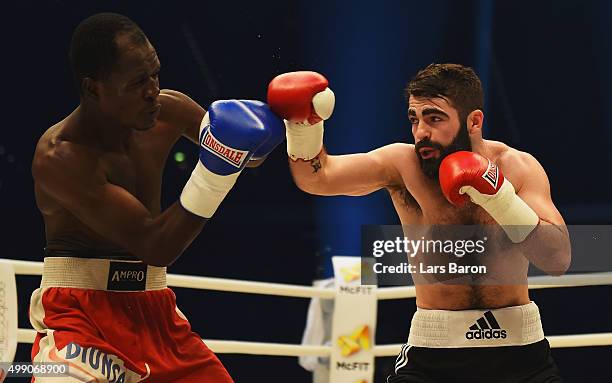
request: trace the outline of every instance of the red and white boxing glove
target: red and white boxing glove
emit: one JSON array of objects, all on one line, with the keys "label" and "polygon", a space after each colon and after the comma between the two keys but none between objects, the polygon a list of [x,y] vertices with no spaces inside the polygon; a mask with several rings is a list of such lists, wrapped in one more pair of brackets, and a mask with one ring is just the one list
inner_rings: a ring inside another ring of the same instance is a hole
[{"label": "red and white boxing glove", "polygon": [[308,71],[283,73],[271,81],[268,88],[267,101],[271,109],[278,115],[286,120],[287,151],[292,160],[302,159],[309,160],[315,157],[320,153],[323,143],[323,121],[329,118],[333,112],[335,101],[334,93],[328,87],[328,80],[319,73]]},{"label": "red and white boxing glove", "polygon": [[490,214],[493,219],[500,224],[510,239],[515,243],[522,242],[539,223],[539,217],[516,193],[514,188],[510,181],[505,178],[497,165],[488,159],[474,152],[461,151],[448,155],[442,162],[439,169],[439,181],[443,193],[449,202],[456,206],[463,206],[469,197],[472,202],[479,205]]}]

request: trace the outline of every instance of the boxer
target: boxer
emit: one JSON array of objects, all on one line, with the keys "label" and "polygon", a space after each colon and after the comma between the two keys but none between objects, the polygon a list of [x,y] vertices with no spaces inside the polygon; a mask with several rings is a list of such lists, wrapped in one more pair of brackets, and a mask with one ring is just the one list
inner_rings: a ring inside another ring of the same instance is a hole
[{"label": "boxer", "polygon": [[[34,382],[156,382],[232,382],[231,377],[218,359],[206,346],[177,307],[174,293],[166,285],[166,267],[176,260],[200,232],[226,196],[249,161],[264,158],[284,137],[284,124],[263,102],[243,100],[215,101],[207,111],[181,92],[159,89],[160,63],[155,50],[140,28],[127,17],[115,14],[97,14],[82,21],[73,34],[70,52],[71,64],[80,95],[80,104],[73,112],[45,132],[37,143],[32,166],[37,204],[44,218],[47,242],[41,286],[32,295],[30,310],[31,323],[37,332],[32,351],[33,362],[67,362],[70,374],[64,378],[33,377]],[[199,145],[199,159],[178,201],[162,212],[160,205],[161,183],[164,164],[174,144],[183,135]]]},{"label": "boxer", "polygon": [[[273,111],[286,120],[289,164],[296,185],[306,193],[329,196],[336,195],[360,196],[385,188],[389,193],[402,225],[470,224],[500,228],[496,255],[524,283],[495,285],[485,284],[421,283],[415,278],[417,310],[413,318],[408,341],[398,356],[394,373],[388,379],[389,383],[410,382],[559,382],[560,378],[542,329],[538,308],[529,298],[526,280],[529,261],[551,275],[564,274],[570,263],[569,237],[562,217],[552,201],[546,172],[534,157],[502,143],[483,139],[483,93],[480,81],[472,69],[456,64],[432,64],[419,72],[409,83],[406,89],[408,112],[415,144],[396,143],[365,153],[342,155],[329,155],[323,145],[324,122],[333,112],[335,97],[326,78],[315,72],[295,72],[283,74],[273,79],[268,87],[268,102]],[[534,248],[538,251],[523,251],[520,257],[513,256],[518,251]]]}]

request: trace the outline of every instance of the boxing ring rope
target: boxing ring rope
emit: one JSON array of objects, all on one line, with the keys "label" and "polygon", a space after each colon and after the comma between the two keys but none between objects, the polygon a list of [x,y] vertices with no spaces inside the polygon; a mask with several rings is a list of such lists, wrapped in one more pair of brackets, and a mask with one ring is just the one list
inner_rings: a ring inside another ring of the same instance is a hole
[{"label": "boxing ring rope", "polygon": [[[174,287],[191,288],[208,290],[292,297],[334,299],[335,289],[272,283],[172,274],[167,274],[167,286]],[[320,346],[220,340],[205,340],[208,346],[216,353],[244,354],[276,356],[329,356],[331,352],[331,346]],[[566,275],[558,277],[542,276],[528,278],[530,289],[594,286],[599,285],[612,285],[612,272]],[[551,348],[560,348],[598,346],[612,346],[612,332],[606,333],[548,336]],[[414,298],[416,294],[414,285],[403,287],[391,287],[377,289],[377,296],[378,300]],[[42,275],[43,267],[43,262],[13,260],[5,259],[12,266],[16,275]],[[396,356],[400,351],[402,344],[374,345],[374,356]],[[33,343],[36,333],[34,329],[18,329],[18,343]]]},{"label": "boxing ring rope", "polygon": [[[167,286],[176,287],[220,291],[292,297],[333,299],[336,291],[332,288],[322,288],[275,283],[249,281],[230,279],[172,274],[167,274]],[[566,275],[560,277],[540,276],[529,278],[529,289],[536,289],[606,285],[612,285],[612,272]],[[414,286],[403,286],[401,287],[393,287],[381,288],[377,290],[377,298],[381,300],[413,298],[416,294]],[[42,275],[43,262],[12,260],[5,260],[12,265],[16,275]]]}]

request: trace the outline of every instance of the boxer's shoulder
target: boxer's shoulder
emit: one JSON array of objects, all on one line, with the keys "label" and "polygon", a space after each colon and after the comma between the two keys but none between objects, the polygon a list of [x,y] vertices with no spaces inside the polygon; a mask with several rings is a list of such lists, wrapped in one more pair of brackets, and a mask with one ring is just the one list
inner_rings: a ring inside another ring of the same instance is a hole
[{"label": "boxer's shoulder", "polygon": [[35,180],[44,184],[55,184],[61,180],[65,180],[65,176],[71,176],[83,180],[101,174],[101,168],[99,160],[100,156],[100,152],[97,148],[81,143],[62,138],[55,134],[51,133],[45,133],[41,138],[36,148],[34,158],[32,164],[32,173]]},{"label": "boxer's shoulder", "polygon": [[182,109],[189,108],[190,104],[194,102],[190,97],[183,93],[179,91],[167,89],[160,90],[159,98],[160,102],[167,110],[170,109],[174,111],[179,111]]},{"label": "boxer's shoulder", "polygon": [[199,124],[205,114],[205,110],[197,103],[187,95],[178,91],[166,89],[160,91],[159,99],[162,106],[159,117],[159,121],[173,125],[188,123],[195,123]]},{"label": "boxer's shoulder", "polygon": [[387,170],[389,174],[389,182],[387,186],[390,190],[394,190],[398,188],[402,190],[412,183],[412,175],[419,171],[419,164],[413,144],[399,143],[393,143],[379,148],[371,153],[375,153],[379,161]]},{"label": "boxer's shoulder", "polygon": [[389,165],[393,165],[400,168],[413,165],[418,165],[418,159],[413,144],[401,143],[394,143],[382,147],[374,151],[378,154],[379,157]]},{"label": "boxer's shoulder", "polygon": [[492,158],[501,169],[505,177],[509,179],[517,190],[519,190],[525,178],[537,174],[541,167],[538,161],[531,154],[509,146],[500,142],[490,141],[493,157]]},{"label": "boxer's shoulder", "polygon": [[188,96],[178,91],[168,89],[164,89],[160,91],[159,99],[161,104],[160,114],[156,126],[157,130],[168,132],[178,139],[181,135],[185,135],[194,142],[197,141],[197,137],[200,123],[206,111],[196,102]]},{"label": "boxer's shoulder", "polygon": [[516,170],[525,171],[529,171],[530,167],[534,165],[535,158],[530,154],[512,147],[500,142],[490,141],[493,145],[489,146],[492,148],[492,158],[503,170],[507,170],[504,168],[510,168]]}]

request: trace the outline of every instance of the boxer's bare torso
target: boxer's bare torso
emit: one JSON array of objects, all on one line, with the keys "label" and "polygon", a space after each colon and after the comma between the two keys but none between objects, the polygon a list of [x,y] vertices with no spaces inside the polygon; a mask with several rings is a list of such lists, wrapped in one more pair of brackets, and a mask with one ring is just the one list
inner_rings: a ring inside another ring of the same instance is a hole
[{"label": "boxer's bare torso", "polygon": [[[387,187],[402,225],[498,225],[481,207],[469,202],[464,208],[458,208],[450,204],[443,195],[437,182],[423,175],[413,145],[403,144],[396,144],[383,148],[387,152],[385,156],[397,171],[400,178]],[[435,309],[458,310],[477,308],[497,308],[529,303],[528,287],[526,283],[521,285],[496,285],[488,283],[476,284],[435,284],[431,283],[423,284],[417,283],[417,305],[422,308]],[[518,152],[499,142],[486,141],[489,159],[497,163],[503,173],[512,183],[519,193],[524,174],[519,174],[511,164],[519,157]],[[519,257],[514,252],[508,255],[503,266],[509,272],[522,272],[521,278],[526,278],[528,263],[527,258]],[[496,249],[496,257],[503,257],[503,249]]]},{"label": "boxer's bare torso", "polygon": [[39,172],[40,163],[50,157],[62,156],[68,159],[69,167],[61,171],[73,174],[89,174],[84,178],[67,176],[66,181],[73,183],[64,186],[85,191],[89,188],[97,188],[105,184],[117,186],[110,193],[129,193],[139,201],[154,218],[162,212],[160,204],[162,175],[165,163],[172,147],[183,134],[191,140],[197,140],[197,128],[204,114],[204,110],[187,97],[177,92],[165,90],[160,93],[159,101],[162,105],[156,123],[151,129],[139,131],[131,129],[118,134],[106,143],[83,123],[80,107],[64,119],[47,130],[40,139],[36,148],[33,167],[36,201],[44,219],[48,249],[106,253],[126,251],[121,246],[88,225],[78,218],[79,211],[70,211],[66,205],[53,196],[55,189],[47,180],[39,182],[46,175]]},{"label": "boxer's bare torso", "polygon": [[[445,98],[421,98],[410,96],[408,114],[415,142],[423,146],[417,154],[415,145],[400,143],[392,144],[368,152],[343,155],[329,155],[324,148],[315,157],[308,160],[289,161],[295,183],[302,190],[315,195],[337,195],[362,196],[384,188],[390,195],[406,236],[410,239],[409,226],[425,228],[435,235],[440,234],[440,225],[471,225],[474,230],[491,232],[495,235],[487,240],[486,259],[471,259],[491,264],[483,275],[463,274],[459,276],[425,276],[420,271],[420,265],[416,265],[417,275],[412,275],[416,285],[417,305],[422,308],[448,310],[462,310],[478,308],[498,308],[529,303],[527,276],[529,262],[551,274],[565,272],[570,262],[569,242],[563,219],[551,199],[549,182],[545,171],[533,156],[509,147],[501,142],[482,139],[483,114],[479,109],[469,113],[463,126],[456,108]],[[482,207],[470,202],[460,208],[450,204],[442,193],[437,177],[424,171],[440,163],[430,163],[432,157],[441,158],[441,150],[427,143],[427,139],[442,148],[448,148],[461,134],[467,134],[470,144],[468,149],[463,143],[460,150],[469,150],[497,164],[502,174],[512,185],[516,194],[537,216],[540,227],[549,225],[550,229],[534,230],[530,240],[515,244],[503,233],[499,224]],[[409,258],[411,265],[422,260],[438,265],[452,261],[437,254],[425,258],[422,250],[415,259]],[[546,246],[552,243],[561,246]],[[456,235],[452,229],[449,234]]]},{"label": "boxer's bare torso", "polygon": [[[398,143],[382,147],[370,152],[344,155],[330,155],[324,150],[316,157],[308,161],[290,161],[290,167],[297,186],[308,193],[319,195],[338,195],[361,196],[383,188],[388,190],[405,232],[408,225],[426,226],[431,225],[486,225],[502,236],[488,241],[487,256],[494,256],[493,269],[487,269],[486,276],[476,276],[479,280],[462,279],[458,284],[452,284],[449,278],[421,283],[423,279],[413,278],[417,287],[417,305],[422,308],[449,310],[462,310],[480,308],[498,308],[529,303],[527,272],[531,254],[523,252],[521,246],[510,243],[491,216],[479,206],[469,202],[461,209],[450,204],[443,195],[437,180],[428,178],[423,172],[413,145]],[[479,139],[475,151],[496,163],[504,175],[513,185],[517,194],[531,206],[545,222],[559,225],[564,222],[550,199],[549,185],[545,172],[533,157],[499,142]]]}]

